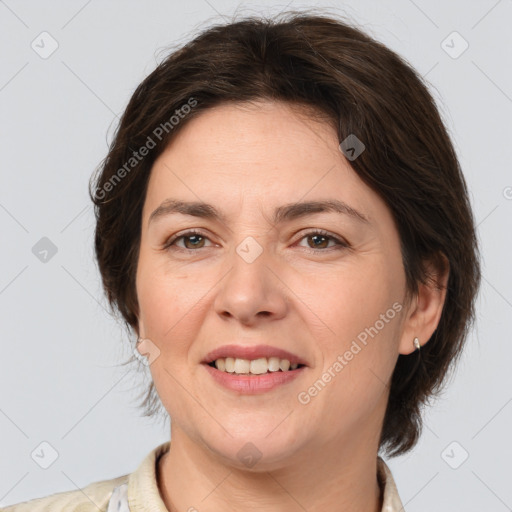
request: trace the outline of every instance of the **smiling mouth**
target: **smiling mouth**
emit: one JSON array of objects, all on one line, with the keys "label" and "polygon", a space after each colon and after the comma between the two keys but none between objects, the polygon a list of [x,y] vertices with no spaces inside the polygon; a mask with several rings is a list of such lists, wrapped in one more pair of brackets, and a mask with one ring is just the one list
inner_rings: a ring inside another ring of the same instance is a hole
[{"label": "smiling mouth", "polygon": [[211,367],[225,373],[236,375],[243,375],[254,376],[275,373],[283,373],[292,372],[305,366],[306,365],[295,363],[291,364],[289,360],[276,357],[264,358],[260,358],[251,360],[231,357],[219,358],[206,364]]}]

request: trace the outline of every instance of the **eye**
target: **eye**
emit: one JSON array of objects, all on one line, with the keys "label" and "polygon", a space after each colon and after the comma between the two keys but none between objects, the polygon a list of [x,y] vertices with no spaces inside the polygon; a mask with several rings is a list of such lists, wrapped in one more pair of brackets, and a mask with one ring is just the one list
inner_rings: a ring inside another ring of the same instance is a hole
[{"label": "eye", "polygon": [[348,248],[349,244],[342,240],[338,238],[323,230],[315,230],[304,234],[300,240],[309,239],[313,241],[313,248],[309,248],[306,250],[314,252],[322,251],[326,252],[325,249],[333,249],[333,247],[327,247],[326,244],[330,241],[334,242],[334,249],[344,248]]},{"label": "eye", "polygon": [[[199,231],[189,231],[174,237],[167,241],[163,248],[166,249],[170,249],[171,246],[175,246],[182,250],[188,250],[195,251],[193,250],[204,248],[204,240],[210,240]],[[183,239],[185,246],[183,247],[176,245],[176,242],[181,240]],[[189,244],[189,246],[186,245]]]},{"label": "eye", "polygon": [[[326,249],[337,249],[350,247],[348,243],[323,230],[317,229],[304,234],[300,240],[309,239],[313,240],[313,247],[305,248],[307,252],[316,252],[320,251],[326,252]],[[179,250],[190,251],[206,248],[205,243],[209,238],[199,231],[191,230],[173,237],[166,242],[163,248],[170,250],[172,246]],[[329,247],[324,244],[333,242],[334,246]],[[179,245],[176,243],[183,240],[184,246]]]}]

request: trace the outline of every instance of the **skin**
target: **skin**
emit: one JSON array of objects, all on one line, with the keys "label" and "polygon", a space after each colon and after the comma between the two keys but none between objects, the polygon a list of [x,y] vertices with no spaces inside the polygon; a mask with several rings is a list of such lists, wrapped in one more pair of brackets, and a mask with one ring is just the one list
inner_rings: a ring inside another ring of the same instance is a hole
[{"label": "skin", "polygon": [[[169,510],[230,511],[381,511],[382,499],[376,476],[378,443],[389,393],[389,382],[399,354],[412,353],[415,335],[422,344],[431,337],[439,321],[446,292],[421,284],[419,293],[407,303],[398,232],[390,211],[381,198],[361,181],[341,152],[335,129],[326,122],[315,121],[281,103],[262,101],[254,105],[222,105],[208,110],[188,122],[154,163],[146,196],[136,283],[139,306],[139,334],[160,351],[150,366],[155,386],[172,421],[172,448],[158,463],[158,482],[164,503]],[[237,342],[241,344],[270,344],[298,354],[309,363],[304,373],[293,381],[261,395],[245,395],[220,387],[200,364],[206,354],[220,345]],[[368,217],[369,226],[334,212],[318,213],[275,226],[269,222],[273,208],[293,201],[341,199]],[[403,307],[307,405],[296,399],[347,351],[359,333],[376,322],[396,301]],[[151,213],[167,198],[211,203],[226,215],[226,223],[174,213],[147,224]],[[250,264],[235,251],[246,237],[253,237],[264,251]],[[245,466],[236,453],[249,442],[259,450],[262,458],[252,467]],[[171,236],[196,228],[207,238],[181,238],[165,251],[164,246]],[[324,229],[350,246],[337,246],[332,239],[314,238],[314,229]],[[439,275],[439,282],[446,285],[448,275]]]}]

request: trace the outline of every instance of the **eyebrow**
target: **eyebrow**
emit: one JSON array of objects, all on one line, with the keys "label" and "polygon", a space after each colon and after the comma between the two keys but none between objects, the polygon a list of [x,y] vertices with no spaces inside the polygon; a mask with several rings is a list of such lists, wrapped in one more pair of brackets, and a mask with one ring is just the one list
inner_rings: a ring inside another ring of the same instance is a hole
[{"label": "eyebrow", "polygon": [[[355,220],[365,224],[371,224],[369,218],[365,215],[342,201],[334,199],[327,200],[290,203],[277,207],[274,211],[271,223],[278,224],[287,222],[313,214],[328,212],[333,212],[349,216]],[[213,205],[203,202],[191,202],[169,199],[167,199],[152,212],[148,220],[148,225],[153,221],[161,217],[177,213],[206,219],[215,220],[227,224],[227,217]]]}]

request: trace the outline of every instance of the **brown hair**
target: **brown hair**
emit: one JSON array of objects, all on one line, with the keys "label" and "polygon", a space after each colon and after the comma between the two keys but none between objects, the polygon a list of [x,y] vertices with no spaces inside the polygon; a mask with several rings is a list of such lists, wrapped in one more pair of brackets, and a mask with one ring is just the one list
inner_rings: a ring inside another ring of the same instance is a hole
[{"label": "brown hair", "polygon": [[[405,453],[416,444],[422,430],[421,407],[439,393],[452,366],[458,358],[474,318],[474,303],[480,283],[480,265],[474,222],[465,182],[453,147],[433,99],[421,77],[397,54],[350,24],[334,17],[304,12],[287,12],[273,18],[251,17],[211,27],[177,50],[169,54],[135,90],[117,128],[107,156],[98,169],[99,175],[89,191],[96,214],[95,251],[106,294],[111,307],[120,312],[127,328],[137,330],[138,309],[135,280],[141,232],[142,209],[152,165],[176,133],[189,121],[206,109],[227,102],[243,102],[267,99],[305,107],[334,123],[340,142],[354,133],[367,149],[350,164],[359,177],[383,199],[391,211],[399,233],[409,297],[418,292],[418,283],[430,280],[426,262],[434,262],[434,268],[442,269],[446,258],[449,264],[449,277],[445,303],[438,327],[419,353],[399,355],[391,381],[389,398],[379,445],[391,456]],[[142,404],[148,417],[153,415],[161,405],[151,381]]]}]

